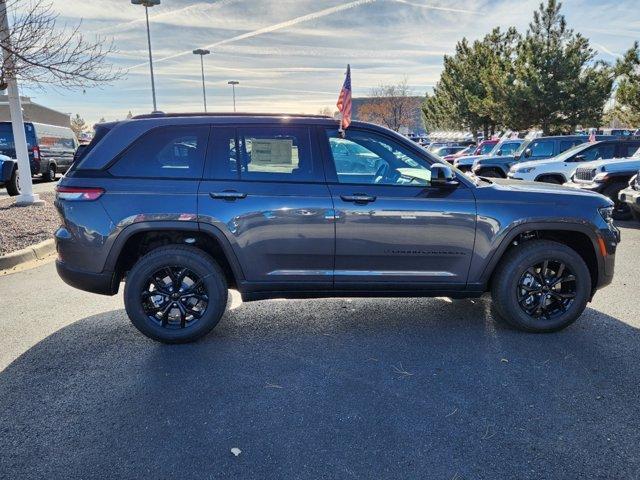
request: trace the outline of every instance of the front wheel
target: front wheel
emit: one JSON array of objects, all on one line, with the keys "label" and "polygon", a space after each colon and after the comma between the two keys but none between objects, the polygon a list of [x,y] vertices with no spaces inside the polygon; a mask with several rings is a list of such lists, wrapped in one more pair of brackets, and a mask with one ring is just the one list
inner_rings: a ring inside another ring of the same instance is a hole
[{"label": "front wheel", "polygon": [[195,247],[177,245],[157,248],[139,259],[128,274],[124,292],[125,306],[128,316],[136,328],[150,338],[165,343],[185,343],[194,341],[205,335],[217,325],[225,311],[227,301],[228,289],[224,274],[217,263],[206,253]]},{"label": "front wheel", "polygon": [[17,168],[15,168],[6,186],[7,191],[10,196],[18,196],[21,192],[19,184],[19,173]]},{"label": "front wheel", "polygon": [[585,309],[591,292],[591,278],[589,270],[581,256],[574,250],[561,243],[545,240],[531,240],[514,247],[506,253],[493,277],[492,292],[494,307],[499,316],[513,326],[522,330],[539,333],[561,330],[575,321]]}]

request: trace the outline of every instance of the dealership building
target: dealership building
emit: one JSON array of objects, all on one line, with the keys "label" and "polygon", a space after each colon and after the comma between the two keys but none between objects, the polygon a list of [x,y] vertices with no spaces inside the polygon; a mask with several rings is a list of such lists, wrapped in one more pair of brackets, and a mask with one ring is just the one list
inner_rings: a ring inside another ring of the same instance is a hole
[{"label": "dealership building", "polygon": [[[33,122],[69,127],[70,125],[70,114],[57,111],[34,102],[28,97],[20,97],[21,99],[24,121]],[[8,99],[7,95],[0,95],[0,121],[11,121]]]}]

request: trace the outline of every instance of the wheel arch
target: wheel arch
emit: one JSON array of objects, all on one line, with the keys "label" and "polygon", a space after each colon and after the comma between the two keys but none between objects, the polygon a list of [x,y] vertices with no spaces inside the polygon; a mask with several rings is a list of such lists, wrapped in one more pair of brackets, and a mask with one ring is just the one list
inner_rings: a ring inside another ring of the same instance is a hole
[{"label": "wheel arch", "polygon": [[181,244],[192,245],[201,249],[214,258],[219,264],[225,274],[228,284],[233,287],[241,285],[244,277],[241,267],[229,242],[221,231],[216,227],[201,228],[197,222],[179,222],[141,222],[128,226],[118,235],[109,252],[105,266],[105,270],[116,272],[116,285],[123,278],[134,263],[143,255],[159,247],[171,244]]},{"label": "wheel arch", "polygon": [[542,182],[544,177],[545,178],[554,178],[560,181],[561,185],[562,184],[567,182],[567,180],[563,173],[555,172],[550,172],[548,173],[542,173],[536,176],[534,180],[534,181],[538,182]]},{"label": "wheel arch", "polygon": [[600,276],[604,269],[602,256],[598,254],[599,248],[598,235],[595,230],[584,224],[578,223],[559,223],[534,223],[515,226],[507,232],[485,267],[481,277],[482,282],[489,287],[493,279],[493,275],[498,265],[508,251],[523,242],[539,239],[553,240],[568,246],[577,252],[584,260],[590,272],[592,284],[592,294],[594,293],[599,281]]}]

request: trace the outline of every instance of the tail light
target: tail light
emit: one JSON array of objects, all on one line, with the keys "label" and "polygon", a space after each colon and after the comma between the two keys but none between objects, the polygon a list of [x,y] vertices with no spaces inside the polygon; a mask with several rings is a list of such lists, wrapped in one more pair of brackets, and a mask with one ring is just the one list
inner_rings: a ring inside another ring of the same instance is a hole
[{"label": "tail light", "polygon": [[91,187],[67,187],[58,185],[56,188],[57,199],[73,201],[93,201],[98,199],[104,194],[105,190],[101,188]]},{"label": "tail light", "polygon": [[32,148],[33,154],[34,161],[35,160],[39,160],[40,158],[40,154],[39,147],[35,146]]}]

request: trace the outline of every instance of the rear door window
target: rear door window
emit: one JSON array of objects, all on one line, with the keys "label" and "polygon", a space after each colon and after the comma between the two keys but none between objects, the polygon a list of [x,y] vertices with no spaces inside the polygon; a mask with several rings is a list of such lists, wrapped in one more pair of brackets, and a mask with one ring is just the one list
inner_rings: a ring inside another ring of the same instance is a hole
[{"label": "rear door window", "polygon": [[157,178],[172,178],[201,179],[209,132],[209,126],[196,125],[198,126],[176,126],[155,128],[144,135],[125,151],[109,170],[112,175],[124,177]]},{"label": "rear door window", "polygon": [[324,181],[323,175],[313,157],[311,139],[309,128],[284,125],[275,125],[271,126],[249,126],[237,128],[237,162],[242,180],[266,181],[292,181],[297,182]]}]

